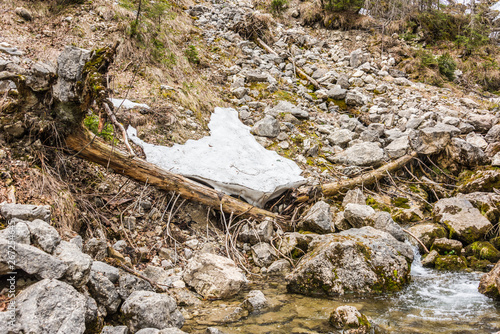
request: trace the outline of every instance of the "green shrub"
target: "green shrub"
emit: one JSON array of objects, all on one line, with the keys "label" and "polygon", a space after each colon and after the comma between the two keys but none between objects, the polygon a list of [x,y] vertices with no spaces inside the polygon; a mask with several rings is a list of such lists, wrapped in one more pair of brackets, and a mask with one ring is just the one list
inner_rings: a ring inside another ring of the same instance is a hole
[{"label": "green shrub", "polygon": [[190,45],[184,52],[186,57],[190,63],[195,64],[199,64],[200,62],[200,61],[197,49],[196,48],[194,45]]},{"label": "green shrub", "polygon": [[288,4],[288,0],[272,0],[271,3],[271,11],[278,14],[284,11],[286,8]]},{"label": "green shrub", "polygon": [[437,67],[438,66],[438,62],[433,54],[427,51],[422,51],[418,53],[418,55],[420,59],[421,66],[431,68]]},{"label": "green shrub", "polygon": [[357,12],[363,7],[364,1],[365,0],[326,0],[326,2],[322,2],[325,0],[321,0],[322,4],[326,10],[333,11],[348,11]]},{"label": "green shrub", "polygon": [[455,76],[454,74],[456,67],[456,63],[449,53],[445,53],[437,58],[438,65],[440,73],[451,81],[455,80]]}]

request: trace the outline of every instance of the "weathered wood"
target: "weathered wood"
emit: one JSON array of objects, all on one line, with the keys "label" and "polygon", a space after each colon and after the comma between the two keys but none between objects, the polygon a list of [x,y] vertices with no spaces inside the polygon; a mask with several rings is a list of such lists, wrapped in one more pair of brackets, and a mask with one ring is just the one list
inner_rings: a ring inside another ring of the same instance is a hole
[{"label": "weathered wood", "polygon": [[232,214],[236,216],[240,215],[261,220],[265,218],[270,218],[282,223],[284,219],[277,214],[258,208],[247,203],[202,185],[185,177],[169,172],[155,165],[137,157],[125,153],[120,150],[111,147],[93,134],[85,128],[79,128],[65,138],[67,147],[77,152],[78,156],[82,157],[88,160],[110,168],[115,172],[124,175],[141,182],[146,182],[161,189],[175,192],[185,199],[192,200],[211,207],[218,210],[222,207],[223,212]]},{"label": "weathered wood", "polygon": [[332,196],[337,194],[343,191],[349,190],[359,186],[367,186],[373,184],[384,177],[389,173],[399,169],[403,167],[417,156],[417,152],[413,152],[383,166],[377,169],[354,178],[338,182],[325,184],[321,186],[321,191],[323,195],[328,196]]}]

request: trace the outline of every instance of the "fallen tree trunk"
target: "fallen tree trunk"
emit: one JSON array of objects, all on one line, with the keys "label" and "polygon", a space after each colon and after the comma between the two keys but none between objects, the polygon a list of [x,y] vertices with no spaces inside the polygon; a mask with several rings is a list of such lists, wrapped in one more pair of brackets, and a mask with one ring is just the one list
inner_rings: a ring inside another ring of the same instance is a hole
[{"label": "fallen tree trunk", "polygon": [[108,145],[85,128],[79,128],[65,138],[67,147],[77,152],[77,155],[84,158],[89,161],[97,163],[103,166],[111,168],[115,172],[124,175],[141,182],[146,182],[161,189],[178,193],[182,197],[186,199],[198,202],[218,210],[222,209],[224,212],[232,214],[236,216],[240,215],[261,220],[265,218],[270,218],[279,222],[283,222],[284,218],[274,213],[258,208],[247,203],[202,185],[185,177],[169,172],[155,165],[137,157],[125,153]]}]

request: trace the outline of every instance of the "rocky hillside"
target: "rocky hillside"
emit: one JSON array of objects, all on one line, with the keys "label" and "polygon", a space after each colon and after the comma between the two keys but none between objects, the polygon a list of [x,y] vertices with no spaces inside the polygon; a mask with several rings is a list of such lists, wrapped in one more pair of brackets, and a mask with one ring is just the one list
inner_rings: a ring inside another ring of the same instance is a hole
[{"label": "rocky hillside", "polygon": [[[0,224],[0,328],[9,333],[212,333],[255,332],[263,329],[242,326],[243,321],[259,315],[264,321],[287,303],[264,293],[266,286],[285,286],[288,294],[330,298],[384,296],[408,286],[416,248],[424,255],[422,265],[439,271],[487,271],[478,290],[496,300],[500,295],[498,282],[500,253],[499,221],[500,149],[499,99],[459,78],[465,73],[454,70],[454,79],[424,80],[408,72],[408,61],[400,53],[418,48],[399,33],[384,37],[387,49],[381,54],[379,34],[372,28],[379,23],[372,18],[355,16],[361,30],[336,30],[306,22],[314,3],[292,3],[273,17],[268,4],[239,1],[186,3],[142,0],[142,10],[130,1],[30,2],[11,0],[0,5],[4,18],[0,35]],[[295,317],[286,321],[295,333],[335,332],[354,333],[385,332],[384,324],[369,319],[352,306],[340,306],[316,327],[308,327]],[[219,131],[246,138],[246,147],[235,147],[236,139],[220,138],[189,160],[194,166],[180,166],[167,152],[157,160],[151,159],[151,148],[179,151],[182,158],[198,139],[218,136]],[[266,184],[245,183],[237,175],[263,175],[264,156],[282,162],[271,175],[278,188],[264,191]],[[226,167],[223,158],[231,152],[213,154],[215,143],[232,151],[242,149]],[[221,171],[200,177],[191,168],[205,169],[222,160]],[[214,107],[228,107],[226,116],[213,126]],[[301,172],[289,183],[287,165]],[[138,131],[136,136],[124,132],[130,125]],[[278,332],[279,323],[267,330]],[[235,174],[229,183],[222,178]],[[174,164],[166,168],[161,159]]]}]

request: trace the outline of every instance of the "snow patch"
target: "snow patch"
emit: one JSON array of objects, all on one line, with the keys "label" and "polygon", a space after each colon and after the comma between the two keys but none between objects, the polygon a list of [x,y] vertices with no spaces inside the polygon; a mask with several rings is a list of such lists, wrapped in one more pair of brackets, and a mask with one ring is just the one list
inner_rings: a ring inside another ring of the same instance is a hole
[{"label": "snow patch", "polygon": [[130,126],[126,130],[131,141],[143,148],[148,161],[174,173],[182,175],[208,184],[217,190],[230,195],[240,196],[253,205],[261,207],[269,200],[278,196],[288,189],[305,184],[306,180],[299,175],[303,172],[296,163],[262,147],[255,139],[250,132],[250,128],[239,121],[237,110],[230,108],[216,108],[208,125],[211,135],[198,140],[189,140],[183,145],[176,144],[171,147],[159,146],[146,143],[137,137],[137,130]]},{"label": "snow patch", "polygon": [[110,100],[115,108],[117,108],[121,106],[122,108],[127,109],[140,108],[149,109],[149,107],[147,104],[135,103],[127,99],[119,99],[111,98]]}]

